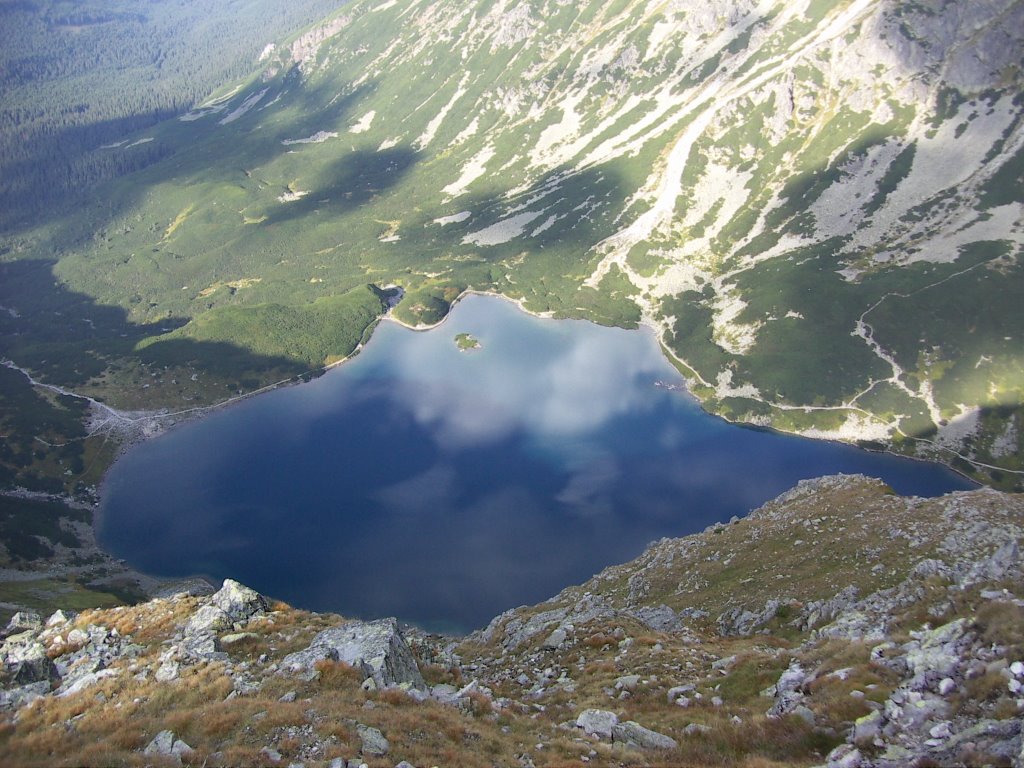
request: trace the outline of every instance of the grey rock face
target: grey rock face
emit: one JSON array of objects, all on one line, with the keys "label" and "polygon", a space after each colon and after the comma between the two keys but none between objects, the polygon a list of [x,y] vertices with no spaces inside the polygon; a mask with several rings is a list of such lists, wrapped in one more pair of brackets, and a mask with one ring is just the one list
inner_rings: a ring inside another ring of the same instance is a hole
[{"label": "grey rock face", "polygon": [[674,703],[682,696],[694,690],[694,685],[690,684],[670,688],[667,692],[667,697],[668,703]]},{"label": "grey rock face", "polygon": [[787,670],[782,673],[774,688],[775,702],[767,713],[769,717],[776,718],[792,712],[804,700],[804,695],[800,690],[807,680],[807,675],[799,663],[794,661]]},{"label": "grey rock face", "polygon": [[587,709],[577,717],[576,726],[583,729],[586,734],[596,736],[600,738],[611,739],[613,734],[613,729],[618,723],[618,716],[612,712],[596,709]]},{"label": "grey rock face", "polygon": [[312,675],[314,666],[318,661],[331,660],[345,662],[358,669],[379,688],[407,685],[423,690],[426,686],[412,653],[395,619],[391,618],[368,622],[352,622],[320,632],[307,649],[288,655],[281,663],[282,671],[297,674]]},{"label": "grey rock face", "polygon": [[44,646],[40,643],[33,640],[10,646],[10,639],[5,643],[3,656],[4,676],[13,686],[22,686],[42,682],[48,683],[58,681],[59,677],[56,667],[48,657]]},{"label": "grey rock face", "polygon": [[200,608],[190,618],[185,627],[185,635],[197,635],[207,632],[218,632],[232,627],[232,622],[226,613],[221,609],[213,605],[205,605]]},{"label": "grey rock face", "polygon": [[163,730],[154,737],[142,752],[147,755],[157,755],[170,757],[180,765],[182,758],[187,758],[192,755],[194,750],[185,742],[177,738],[173,731]]},{"label": "grey rock face", "polygon": [[632,609],[631,613],[638,619],[652,629],[659,632],[673,633],[682,630],[685,624],[682,618],[668,606],[662,605],[655,607],[646,606]]},{"label": "grey rock face", "polygon": [[831,751],[826,760],[826,768],[860,768],[864,765],[863,758],[859,750],[849,745],[844,744]]},{"label": "grey rock face", "polygon": [[633,674],[631,675],[625,675],[615,679],[614,686],[616,690],[623,690],[631,692],[635,691],[639,685],[641,680],[640,675]]},{"label": "grey rock face", "polygon": [[105,679],[118,676],[121,671],[110,669],[104,669],[90,672],[65,681],[55,693],[59,697],[65,697],[73,695]]},{"label": "grey rock face", "polygon": [[226,654],[221,651],[219,642],[213,632],[207,631],[191,634],[185,634],[181,641],[180,652],[184,658],[200,660],[213,660],[219,658],[226,658]]},{"label": "grey rock face", "polygon": [[612,608],[602,596],[587,593],[570,608],[558,608],[535,614],[524,620],[513,611],[508,611],[493,619],[482,632],[475,633],[472,637],[484,643],[489,643],[497,639],[504,648],[513,651],[545,631],[552,632],[587,623],[599,618],[611,620],[621,612]]},{"label": "grey rock face", "polygon": [[67,610],[58,610],[49,616],[45,624],[47,628],[58,627],[56,626],[64,625],[73,620],[77,614],[76,612]]},{"label": "grey rock face", "polygon": [[738,607],[724,613],[718,617],[718,625],[719,633],[724,636],[748,636],[775,617],[783,601],[772,599],[765,602],[764,608],[759,611],[753,611]]},{"label": "grey rock face", "polygon": [[877,740],[880,739],[882,733],[883,719],[881,712],[877,711],[873,711],[868,714],[858,719],[855,723],[851,739],[854,745],[868,747],[874,745]]},{"label": "grey rock face", "polygon": [[560,627],[553,631],[542,644],[542,648],[549,649],[556,649],[565,642],[568,636],[566,630]]},{"label": "grey rock face", "polygon": [[176,662],[169,659],[161,664],[154,675],[157,682],[168,682],[178,679],[180,672],[180,665]]},{"label": "grey rock face", "polygon": [[672,749],[677,747],[678,743],[672,738],[644,727],[633,721],[627,721],[613,726],[612,731],[613,742],[621,743],[643,749]]}]

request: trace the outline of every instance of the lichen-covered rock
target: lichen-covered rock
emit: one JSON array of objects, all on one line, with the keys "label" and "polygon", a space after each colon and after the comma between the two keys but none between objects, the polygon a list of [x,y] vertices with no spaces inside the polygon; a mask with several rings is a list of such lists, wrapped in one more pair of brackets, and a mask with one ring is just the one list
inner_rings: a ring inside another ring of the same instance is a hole
[{"label": "lichen-covered rock", "polygon": [[361,724],[356,724],[356,731],[361,743],[361,752],[366,755],[383,756],[389,752],[390,748],[390,744],[379,729]]},{"label": "lichen-covered rock", "polygon": [[414,657],[395,619],[390,618],[369,622],[351,622],[323,631],[316,636],[308,648],[285,657],[280,665],[283,672],[312,677],[316,662],[328,660],[345,662],[360,670],[366,679],[372,679],[377,688],[408,685],[422,690],[426,687]]},{"label": "lichen-covered rock", "polygon": [[221,632],[246,623],[254,616],[264,614],[268,606],[266,599],[254,590],[230,579],[226,579],[221,589],[211,596],[208,603],[202,606],[191,616],[184,629],[184,634],[193,636]]},{"label": "lichen-covered rock", "polygon": [[211,632],[218,632],[231,628],[233,624],[232,620],[224,610],[214,605],[205,605],[200,608],[191,616],[184,629],[184,634],[193,636]]},{"label": "lichen-covered rock", "polygon": [[55,666],[48,656],[46,649],[42,644],[33,640],[7,647],[6,643],[3,656],[3,667],[4,677],[11,686],[23,686],[35,683],[44,682],[50,683],[59,680],[59,675]]},{"label": "lichen-covered rock", "polygon": [[912,677],[908,684],[909,689],[920,691],[928,689],[937,689],[942,680],[955,675],[965,649],[971,643],[966,631],[966,620],[959,619],[933,630],[927,630],[917,633],[917,637],[906,646],[906,663]]},{"label": "lichen-covered rock", "polygon": [[851,740],[857,747],[869,747],[875,745],[881,736],[883,723],[883,717],[880,711],[874,710],[866,715],[856,720],[852,734]]},{"label": "lichen-covered rock", "polygon": [[3,631],[2,636],[6,638],[15,635],[27,632],[37,632],[42,628],[43,624],[42,620],[39,614],[33,611],[19,611],[14,614]]},{"label": "lichen-covered rock", "polygon": [[19,709],[46,695],[50,690],[50,681],[41,681],[5,690],[0,690],[0,711],[10,711]]},{"label": "lichen-covered rock", "polygon": [[210,604],[218,608],[224,612],[232,623],[244,622],[256,615],[264,613],[268,607],[266,599],[256,591],[231,579],[225,579],[222,588],[211,597]]}]

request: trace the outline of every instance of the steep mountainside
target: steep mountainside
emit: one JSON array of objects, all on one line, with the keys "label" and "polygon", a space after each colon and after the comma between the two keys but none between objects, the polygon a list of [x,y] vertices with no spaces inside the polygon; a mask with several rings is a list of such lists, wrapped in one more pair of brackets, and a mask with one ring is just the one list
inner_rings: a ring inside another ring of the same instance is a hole
[{"label": "steep mountainside", "polygon": [[842,475],[804,483],[741,520],[682,539],[662,539],[634,562],[617,566],[541,605],[510,610],[467,640],[425,635],[389,619],[363,622],[297,611],[231,581],[211,596],[181,593],[134,606],[39,617],[20,613],[10,622],[0,649],[0,757],[5,765],[289,765],[384,768],[418,766],[705,766],[870,768],[1024,765],[1021,725],[1024,695],[1024,579],[1019,548],[1024,531],[1024,498],[985,489],[934,499],[901,498],[873,479]]},{"label": "steep mountainside", "polygon": [[[253,80],[136,137],[168,158],[101,191],[87,210],[9,240],[3,258],[4,356],[52,383],[70,384],[125,408],[206,403],[347,354],[383,304],[364,287],[398,284],[407,292],[396,312],[410,323],[435,323],[466,288],[504,292],[534,311],[622,325],[653,324],[707,408],[728,417],[816,436],[892,444],[906,452],[935,456],[1005,488],[1021,488],[1022,307],[1022,46],[1024,3],[860,0],[785,2],[634,0],[620,2],[368,0],[349,4],[322,25],[273,50]],[[76,338],[53,337],[55,311]]]}]

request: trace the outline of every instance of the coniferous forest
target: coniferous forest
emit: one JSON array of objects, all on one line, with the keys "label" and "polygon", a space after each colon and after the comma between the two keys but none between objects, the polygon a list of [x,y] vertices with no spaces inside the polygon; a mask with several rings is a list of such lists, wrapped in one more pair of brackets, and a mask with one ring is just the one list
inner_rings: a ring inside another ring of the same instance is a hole
[{"label": "coniferous forest", "polygon": [[167,153],[158,143],[139,144],[129,152],[108,152],[100,148],[123,141],[124,136],[187,110],[223,83],[251,72],[263,48],[322,17],[341,4],[333,0],[0,0],[0,231],[8,231],[100,181],[142,168]]}]

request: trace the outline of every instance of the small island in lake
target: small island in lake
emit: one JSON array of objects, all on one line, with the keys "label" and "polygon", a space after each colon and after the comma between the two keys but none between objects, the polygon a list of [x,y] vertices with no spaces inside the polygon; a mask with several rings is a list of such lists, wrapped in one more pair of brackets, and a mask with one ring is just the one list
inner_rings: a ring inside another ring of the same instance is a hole
[{"label": "small island in lake", "polygon": [[454,340],[460,351],[470,351],[480,349],[481,345],[479,341],[471,335],[467,333],[460,333],[455,336]]}]

